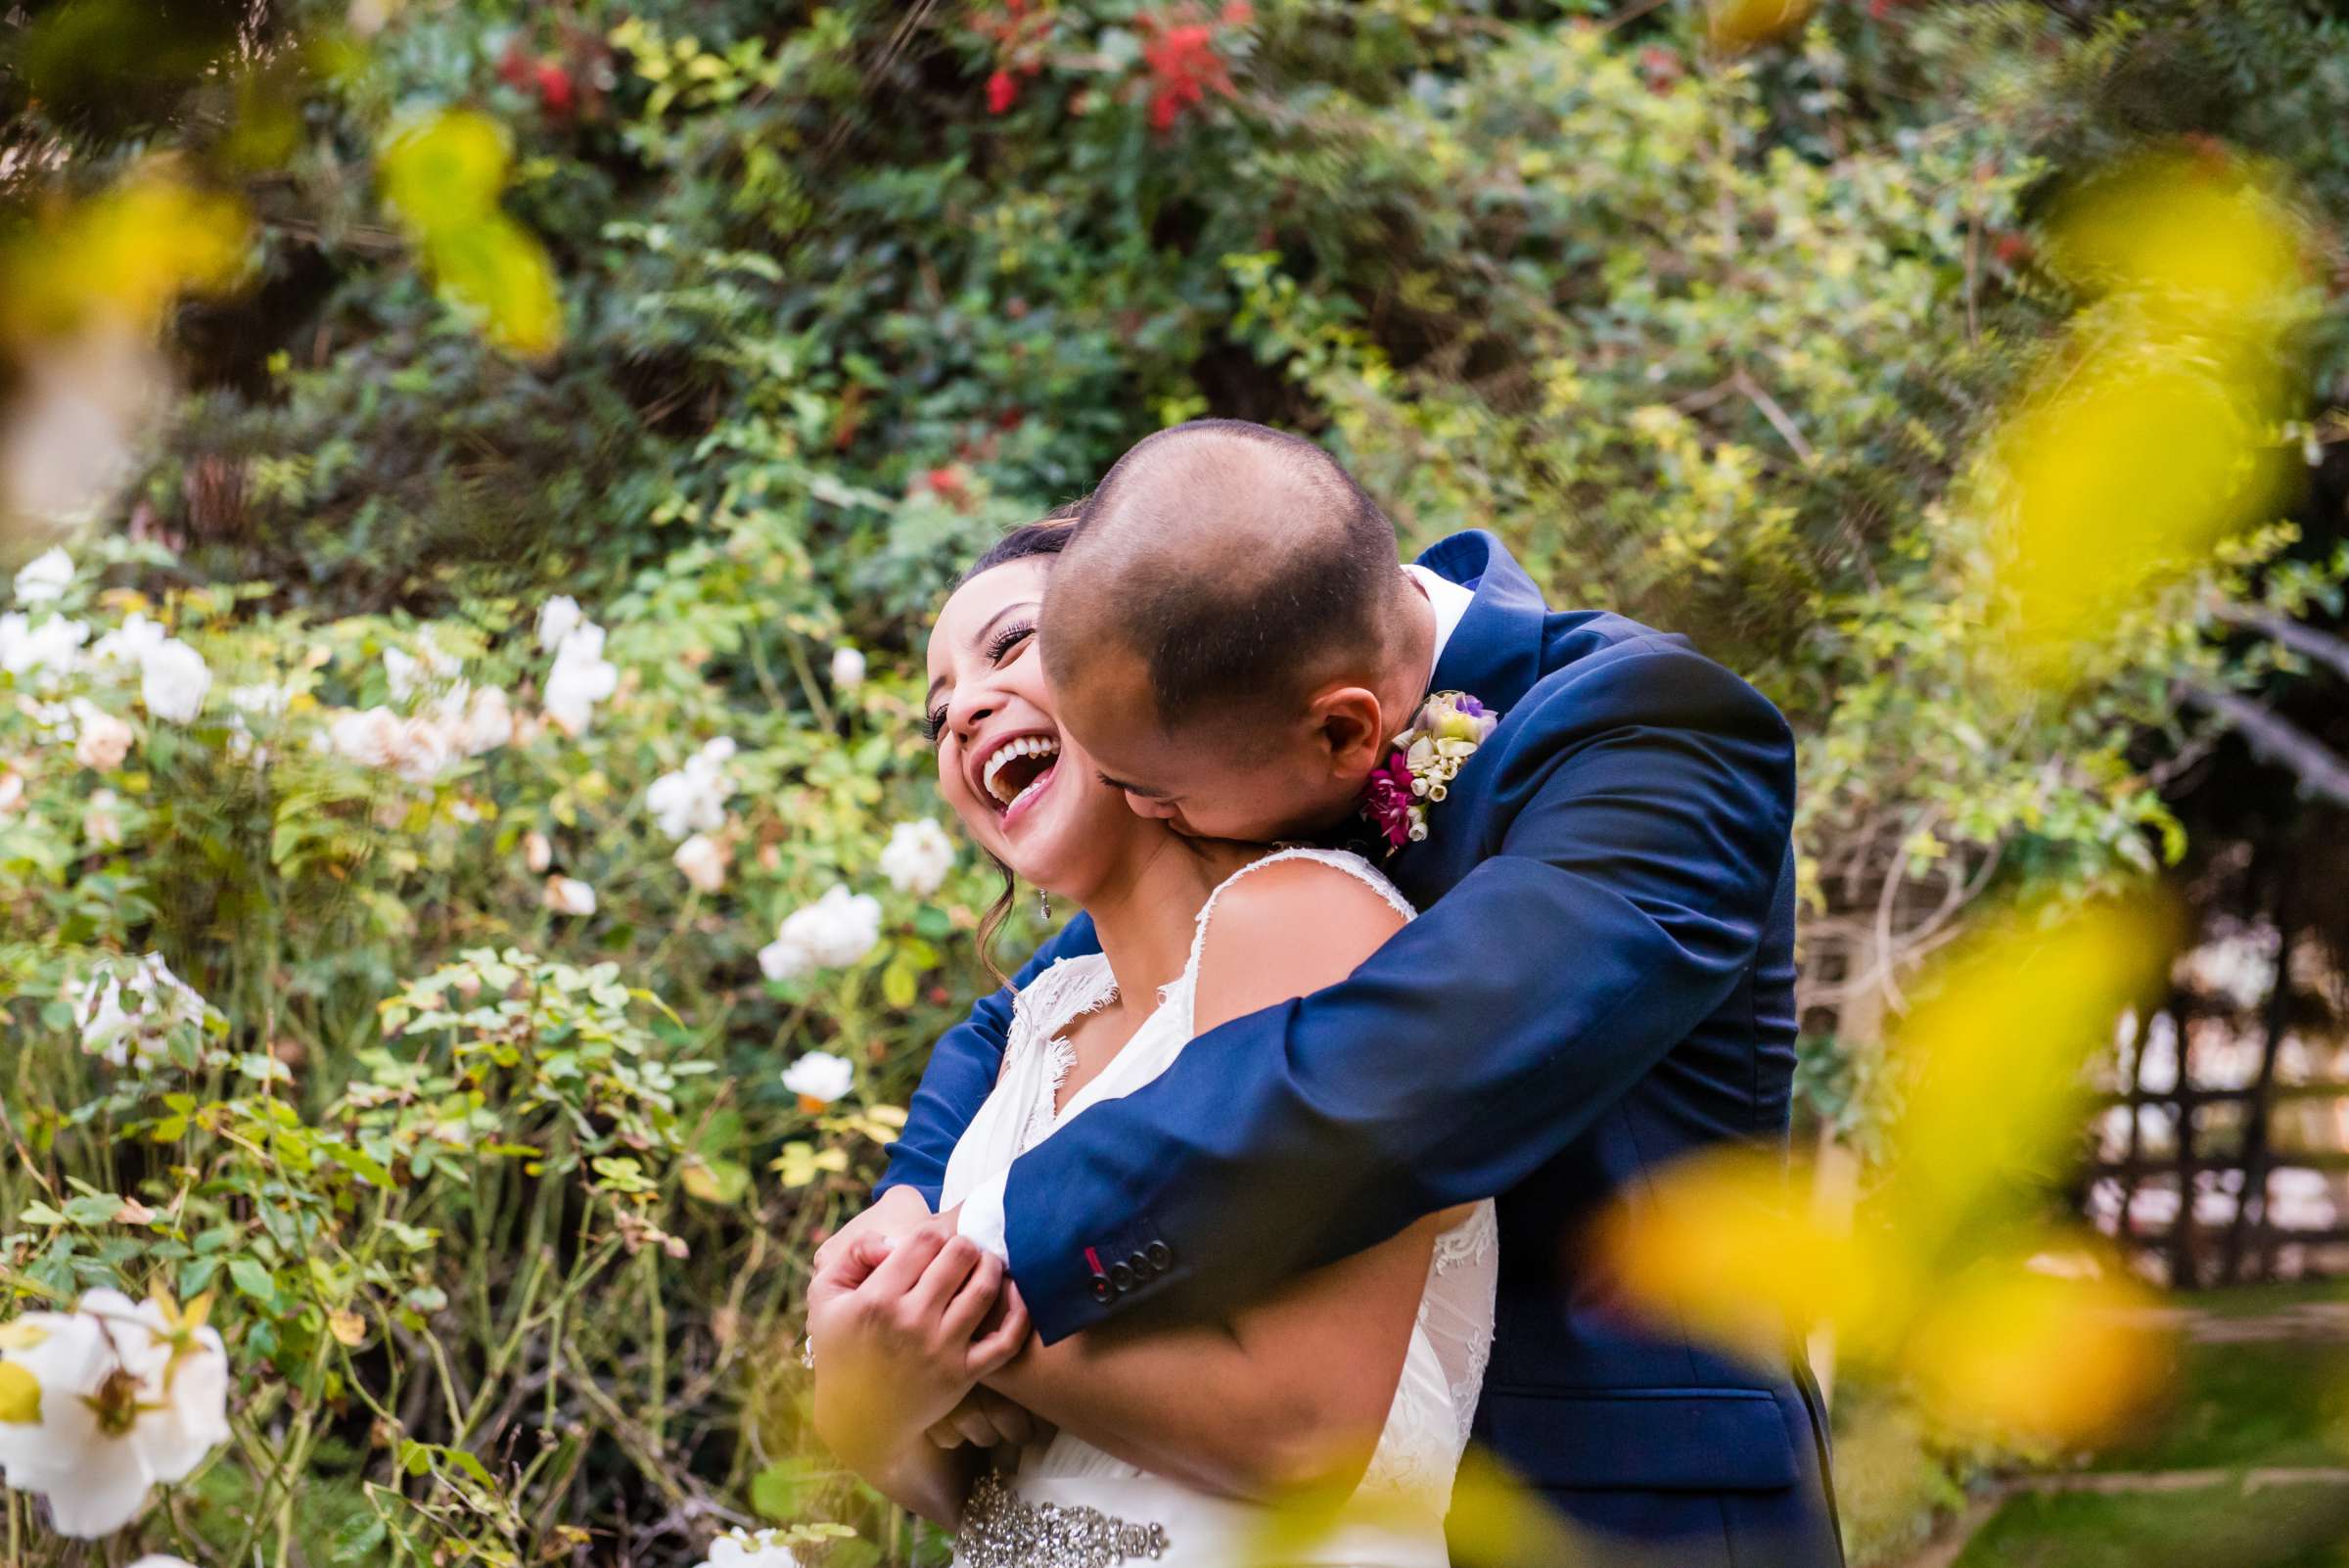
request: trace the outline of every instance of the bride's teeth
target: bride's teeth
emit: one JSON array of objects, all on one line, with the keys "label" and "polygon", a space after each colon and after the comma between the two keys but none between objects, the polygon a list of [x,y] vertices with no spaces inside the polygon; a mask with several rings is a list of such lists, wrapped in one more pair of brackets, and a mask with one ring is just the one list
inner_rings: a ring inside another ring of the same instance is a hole
[{"label": "bride's teeth", "polygon": [[1049,737],[1030,736],[1007,743],[999,748],[990,756],[983,773],[982,783],[987,792],[1005,809],[1034,789],[1034,783],[1014,797],[1007,799],[1001,795],[997,782],[1001,770],[1010,761],[1027,756],[1057,757],[1058,743]]}]

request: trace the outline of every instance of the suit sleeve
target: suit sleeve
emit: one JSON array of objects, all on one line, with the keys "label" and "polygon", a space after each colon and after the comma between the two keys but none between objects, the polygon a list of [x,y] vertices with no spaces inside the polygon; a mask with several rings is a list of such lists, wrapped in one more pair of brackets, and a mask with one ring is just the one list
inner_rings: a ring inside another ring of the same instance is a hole
[{"label": "suit sleeve", "polygon": [[1755,957],[1786,853],[1794,751],[1784,722],[1765,699],[1720,667],[1672,645],[1628,644],[1538,687],[1509,718],[1532,728],[1491,744],[1497,845],[1475,868],[1341,984],[1223,1025],[1195,1039],[1162,1077],[1130,1096],[1091,1108],[1013,1165],[1005,1198],[1013,1273],[1047,1343],[1160,1297],[1184,1313],[1216,1313],[1261,1297],[1294,1274],[1375,1244],[1430,1212],[1509,1190],[1578,1137],[1728,995]]},{"label": "suit sleeve", "polygon": [[913,1185],[935,1211],[950,1154],[997,1080],[1016,993],[1059,958],[1099,951],[1089,917],[1080,915],[1063,928],[1015,974],[1010,984],[978,1000],[968,1018],[939,1038],[908,1108],[907,1123],[898,1140],[889,1146],[890,1163],[874,1196],[898,1185]]}]

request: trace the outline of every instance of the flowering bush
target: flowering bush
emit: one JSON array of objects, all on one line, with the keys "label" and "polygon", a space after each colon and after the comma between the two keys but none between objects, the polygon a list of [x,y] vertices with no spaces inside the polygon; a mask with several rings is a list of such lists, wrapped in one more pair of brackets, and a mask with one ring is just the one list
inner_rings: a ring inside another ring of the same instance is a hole
[{"label": "flowering bush", "polygon": [[[939,823],[912,672],[924,615],[985,540],[1081,490],[1137,435],[1203,411],[1269,419],[1326,439],[1421,544],[1465,526],[1497,529],[1560,604],[1603,604],[1694,635],[1778,700],[1802,743],[1806,1086],[1839,1134],[1869,1147],[1886,999],[1988,889],[2093,887],[2179,853],[2164,778],[2220,728],[2173,697],[2288,678],[2290,658],[2219,632],[2225,611],[2289,618],[2338,598],[2331,545],[2264,515],[2173,579],[2054,690],[2014,698],[1983,669],[1991,535],[1960,480],[2003,396],[2112,315],[2043,259],[2038,190],[2053,169],[2134,144],[2157,101],[2209,105],[2213,82],[2254,81],[2226,136],[2291,163],[2320,211],[2348,193],[2335,22],[2155,0],[2097,23],[2033,5],[1438,7],[1399,0],[988,0],[488,8],[304,0],[152,55],[210,64],[110,95],[71,75],[8,101],[32,201],[0,242],[0,543],[16,572],[0,616],[0,1320],[50,1345],[0,1344],[4,1527],[45,1568],[135,1496],[111,1560],[151,1546],[198,1562],[857,1562],[936,1558],[938,1546],[807,1447],[794,1344],[811,1242],[863,1195],[928,1043],[988,982],[968,940],[991,879]],[[2291,366],[2259,439],[2325,471],[2339,430]],[[1403,836],[1443,787],[1441,735],[1390,771],[1381,803]],[[141,1432],[213,1373],[226,1373],[225,1442]],[[28,1433],[87,1408],[108,1485],[83,1485]],[[2335,311],[2291,339],[2330,394],[2349,360]]]}]

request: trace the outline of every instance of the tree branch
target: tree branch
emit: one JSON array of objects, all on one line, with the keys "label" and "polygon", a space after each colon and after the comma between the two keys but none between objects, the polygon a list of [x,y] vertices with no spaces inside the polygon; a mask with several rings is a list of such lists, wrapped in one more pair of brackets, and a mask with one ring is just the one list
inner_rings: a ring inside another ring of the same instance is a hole
[{"label": "tree branch", "polygon": [[2267,611],[2221,604],[2214,613],[2217,620],[2232,625],[2263,634],[2286,648],[2349,679],[2349,641],[2315,627]]},{"label": "tree branch", "polygon": [[2240,734],[2256,756],[2284,767],[2298,778],[2303,794],[2314,795],[2337,806],[2349,807],[2349,764],[2317,739],[2268,709],[2238,695],[2197,682],[2181,682],[2180,694],[2226,720]]}]

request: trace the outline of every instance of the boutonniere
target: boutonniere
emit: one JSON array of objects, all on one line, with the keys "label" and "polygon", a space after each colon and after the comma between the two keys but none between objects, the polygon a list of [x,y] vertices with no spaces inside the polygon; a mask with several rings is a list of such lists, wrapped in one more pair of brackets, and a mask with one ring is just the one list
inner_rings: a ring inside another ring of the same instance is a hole
[{"label": "boutonniere", "polygon": [[1499,717],[1475,698],[1459,692],[1441,692],[1430,697],[1416,715],[1412,726],[1394,739],[1390,761],[1370,775],[1362,812],[1387,839],[1389,854],[1427,836],[1426,807],[1446,799],[1451,780],[1497,725]]}]

